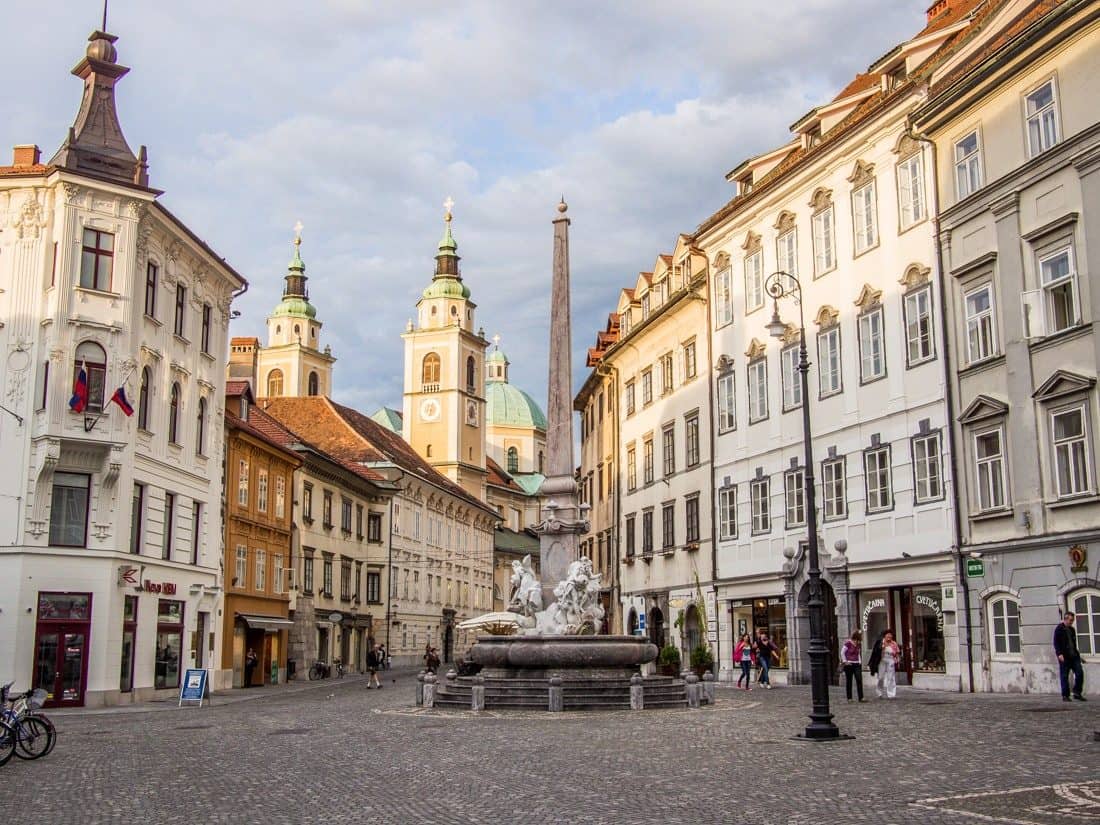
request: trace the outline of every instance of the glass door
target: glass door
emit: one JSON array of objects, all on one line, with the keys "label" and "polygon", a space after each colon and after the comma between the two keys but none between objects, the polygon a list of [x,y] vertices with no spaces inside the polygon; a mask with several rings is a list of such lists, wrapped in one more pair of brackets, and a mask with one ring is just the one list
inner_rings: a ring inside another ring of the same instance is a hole
[{"label": "glass door", "polygon": [[87,642],[87,627],[55,626],[39,628],[36,641],[34,687],[47,690],[47,707],[83,706],[85,685]]}]

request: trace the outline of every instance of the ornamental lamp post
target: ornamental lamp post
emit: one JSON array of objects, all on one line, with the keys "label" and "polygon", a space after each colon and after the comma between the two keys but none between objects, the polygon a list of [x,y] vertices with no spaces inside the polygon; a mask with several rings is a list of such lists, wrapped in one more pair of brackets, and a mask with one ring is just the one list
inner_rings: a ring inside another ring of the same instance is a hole
[{"label": "ornamental lamp post", "polygon": [[765,290],[773,300],[773,315],[766,327],[772,338],[783,339],[789,327],[779,317],[778,299],[794,297],[799,309],[799,370],[804,446],[804,491],[809,552],[808,583],[809,591],[808,606],[810,630],[809,650],[812,705],[809,724],[798,738],[809,741],[824,741],[850,738],[841,735],[830,711],[828,685],[828,650],[824,636],[825,619],[822,595],[817,526],[817,516],[808,381],[809,368],[801,286],[797,278],[785,272],[774,272],[765,281]]}]

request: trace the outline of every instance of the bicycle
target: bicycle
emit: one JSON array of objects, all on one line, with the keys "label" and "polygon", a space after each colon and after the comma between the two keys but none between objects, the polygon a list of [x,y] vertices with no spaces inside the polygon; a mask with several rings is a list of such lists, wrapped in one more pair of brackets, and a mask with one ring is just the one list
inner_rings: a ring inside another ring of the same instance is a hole
[{"label": "bicycle", "polygon": [[333,666],[335,667],[336,673],[337,678],[341,679],[344,678],[345,672],[345,668],[342,659],[338,658],[334,660]]},{"label": "bicycle", "polygon": [[319,660],[314,662],[309,671],[308,676],[309,680],[313,681],[328,678],[331,672],[331,665]]},{"label": "bicycle", "polygon": [[[0,687],[0,721],[4,722],[13,734],[13,748],[15,755],[22,759],[31,760],[41,758],[52,751],[56,743],[56,730],[52,722],[43,714],[38,712],[47,697],[46,691],[40,688],[31,690],[12,696],[10,690],[12,682]],[[0,742],[0,750],[5,745]]]},{"label": "bicycle", "polygon": [[17,735],[14,729],[6,721],[0,720],[0,767],[8,762],[15,753]]}]

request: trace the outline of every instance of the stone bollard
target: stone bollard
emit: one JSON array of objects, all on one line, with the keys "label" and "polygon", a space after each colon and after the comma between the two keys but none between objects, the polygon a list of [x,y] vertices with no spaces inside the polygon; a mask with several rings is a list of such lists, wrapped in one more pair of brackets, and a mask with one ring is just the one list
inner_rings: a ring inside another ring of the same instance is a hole
[{"label": "stone bollard", "polygon": [[426,670],[422,670],[417,674],[416,695],[416,706],[423,706],[424,700],[424,685]]},{"label": "stone bollard", "polygon": [[716,684],[714,675],[710,670],[703,674],[703,700],[705,704],[712,705],[715,703],[716,693]]},{"label": "stone bollard", "polygon": [[485,680],[484,676],[478,675],[474,679],[474,683],[471,690],[471,711],[483,711],[485,708]]},{"label": "stone bollard", "polygon": [[693,672],[686,677],[686,687],[687,699],[689,708],[700,708],[700,687],[698,678]]},{"label": "stone bollard", "polygon": [[550,678],[549,683],[549,701],[548,710],[551,712],[562,712],[564,707],[562,680],[560,676],[555,675]]},{"label": "stone bollard", "polygon": [[436,675],[429,672],[424,676],[423,702],[423,706],[431,709],[434,705],[436,686]]},{"label": "stone bollard", "polygon": [[449,685],[453,687],[453,685],[457,678],[457,672],[453,667],[446,673],[446,679]]},{"label": "stone bollard", "polygon": [[630,685],[630,710],[644,710],[644,690],[642,677],[638,674],[631,676]]}]

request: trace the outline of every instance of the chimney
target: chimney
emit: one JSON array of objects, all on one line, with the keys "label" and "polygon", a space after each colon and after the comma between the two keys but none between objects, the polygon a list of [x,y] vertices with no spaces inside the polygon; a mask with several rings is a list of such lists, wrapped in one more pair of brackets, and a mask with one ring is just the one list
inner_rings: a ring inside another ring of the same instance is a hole
[{"label": "chimney", "polygon": [[28,167],[38,165],[40,162],[41,151],[37,145],[32,144],[14,145],[13,152],[13,167]]},{"label": "chimney", "polygon": [[926,14],[927,16],[927,23],[931,23],[935,19],[948,10],[952,4],[952,0],[937,0],[928,7]]}]

